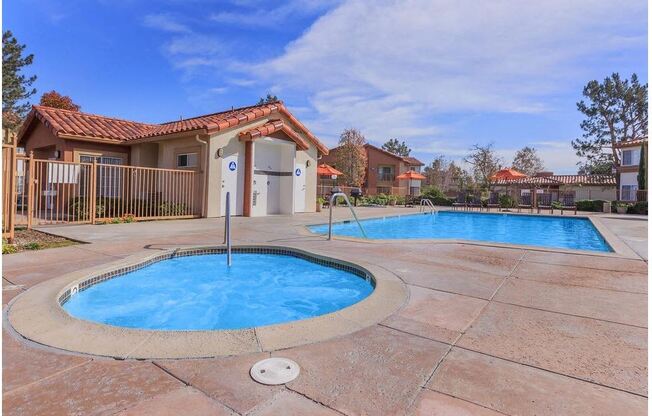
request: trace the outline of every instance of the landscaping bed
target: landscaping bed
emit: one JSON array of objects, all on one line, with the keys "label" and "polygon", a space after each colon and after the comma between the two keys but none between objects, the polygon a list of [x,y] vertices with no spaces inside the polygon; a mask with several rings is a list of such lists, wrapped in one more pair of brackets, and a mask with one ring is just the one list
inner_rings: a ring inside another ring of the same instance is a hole
[{"label": "landscaping bed", "polygon": [[16,229],[15,232],[14,244],[9,244],[3,239],[2,249],[3,254],[8,254],[30,250],[38,250],[50,248],[63,247],[80,243],[66,238],[28,229]]}]

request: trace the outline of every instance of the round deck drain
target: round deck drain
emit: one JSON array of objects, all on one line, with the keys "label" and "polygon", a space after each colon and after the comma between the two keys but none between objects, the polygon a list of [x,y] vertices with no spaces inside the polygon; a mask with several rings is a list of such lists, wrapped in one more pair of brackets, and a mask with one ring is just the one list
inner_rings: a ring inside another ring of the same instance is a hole
[{"label": "round deck drain", "polygon": [[292,360],[285,358],[276,357],[262,360],[254,364],[251,369],[250,372],[251,377],[256,381],[262,384],[269,385],[278,385],[287,383],[295,379],[300,374],[300,368],[298,364]]}]

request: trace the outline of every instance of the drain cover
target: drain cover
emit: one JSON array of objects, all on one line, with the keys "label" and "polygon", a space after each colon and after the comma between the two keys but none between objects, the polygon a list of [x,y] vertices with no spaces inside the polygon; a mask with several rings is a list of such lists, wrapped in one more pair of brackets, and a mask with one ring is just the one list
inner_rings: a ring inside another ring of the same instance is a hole
[{"label": "drain cover", "polygon": [[254,364],[251,369],[250,372],[251,377],[256,381],[262,384],[269,385],[278,385],[287,383],[295,379],[299,375],[300,369],[299,365],[295,362],[286,358],[275,357],[262,360]]}]

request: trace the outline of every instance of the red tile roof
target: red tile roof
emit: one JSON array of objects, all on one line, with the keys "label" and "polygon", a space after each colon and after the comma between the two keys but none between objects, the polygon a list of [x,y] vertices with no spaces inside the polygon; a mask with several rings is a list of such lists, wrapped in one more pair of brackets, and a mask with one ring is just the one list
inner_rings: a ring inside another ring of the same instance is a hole
[{"label": "red tile roof", "polygon": [[282,120],[271,120],[264,124],[242,132],[239,135],[240,140],[254,140],[261,137],[267,136],[279,131],[283,132],[294,141],[301,150],[307,150],[309,147],[307,143],[297,134],[291,128],[287,127]]},{"label": "red tile roof", "polygon": [[364,147],[371,148],[387,155],[398,159],[406,163],[411,166],[422,166],[425,164],[413,157],[408,156],[406,157],[401,156],[378,147],[368,143],[364,145]]},{"label": "red tile roof", "polygon": [[494,185],[533,185],[537,186],[544,185],[569,185],[616,186],[616,179],[614,175],[551,175],[553,176],[539,177],[527,177],[512,179],[500,179],[493,182]]},{"label": "red tile roof", "polygon": [[403,157],[403,160],[411,166],[423,166],[424,164],[424,163],[413,157],[409,156],[407,157]]},{"label": "red tile roof", "polygon": [[641,138],[627,141],[618,143],[615,147],[617,148],[630,147],[640,146],[648,141],[648,137],[643,137]]},{"label": "red tile roof", "polygon": [[295,129],[304,134],[319,150],[323,154],[328,154],[328,149],[300,122],[289,112],[281,101],[272,103],[239,108],[161,124],[149,124],[90,114],[35,105],[18,133],[18,141],[22,140],[33,120],[38,119],[52,131],[55,136],[66,138],[79,138],[122,143],[147,138],[200,130],[204,133],[210,134],[231,128],[245,122],[249,122],[276,113],[284,115],[291,123],[283,123],[286,129],[293,130],[287,124],[293,125]]}]

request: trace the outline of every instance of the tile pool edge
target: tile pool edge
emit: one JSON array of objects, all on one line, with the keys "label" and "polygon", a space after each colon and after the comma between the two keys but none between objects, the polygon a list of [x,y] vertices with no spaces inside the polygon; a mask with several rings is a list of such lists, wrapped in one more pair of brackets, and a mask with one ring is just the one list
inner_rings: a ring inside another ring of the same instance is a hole
[{"label": "tile pool edge", "polygon": [[[172,254],[173,249],[154,253],[141,253],[100,266],[73,272],[37,285],[12,300],[7,308],[6,314],[9,324],[19,335],[32,342],[56,349],[77,353],[123,359],[163,359],[204,358],[276,350],[321,341],[354,332],[381,321],[399,309],[407,301],[407,288],[396,276],[374,265],[364,265],[311,251],[290,247],[266,244],[233,246],[239,249],[285,250],[328,262],[334,262],[344,267],[353,267],[368,273],[375,283],[375,289],[369,296],[357,303],[335,312],[307,319],[260,327],[236,330],[151,330],[117,327],[84,320],[69,315],[61,306],[60,301],[70,288],[94,277],[112,273],[119,269],[134,267]],[[222,250],[223,246],[192,246],[177,251]]]},{"label": "tile pool edge", "polygon": [[[448,239],[438,238],[398,239],[371,239],[333,234],[333,240],[337,240],[371,244],[399,243],[436,244],[460,244],[523,250],[558,253],[624,258],[641,260],[640,256],[601,222],[602,214],[580,214],[571,216],[543,214],[510,212],[469,212],[469,214],[482,215],[507,215],[530,216],[561,218],[576,218],[589,220],[599,234],[613,251],[609,252],[605,251],[586,250],[557,247],[551,247],[477,240],[471,240],[455,238]],[[428,215],[428,212],[411,212],[403,214],[374,215],[367,217],[360,217],[361,222],[380,219],[420,215]],[[312,231],[310,227],[329,225],[322,222],[301,225],[299,233],[306,236],[325,236],[326,234]],[[436,212],[460,212],[450,209],[437,209]],[[335,220],[333,224],[346,223],[354,220]]]}]

